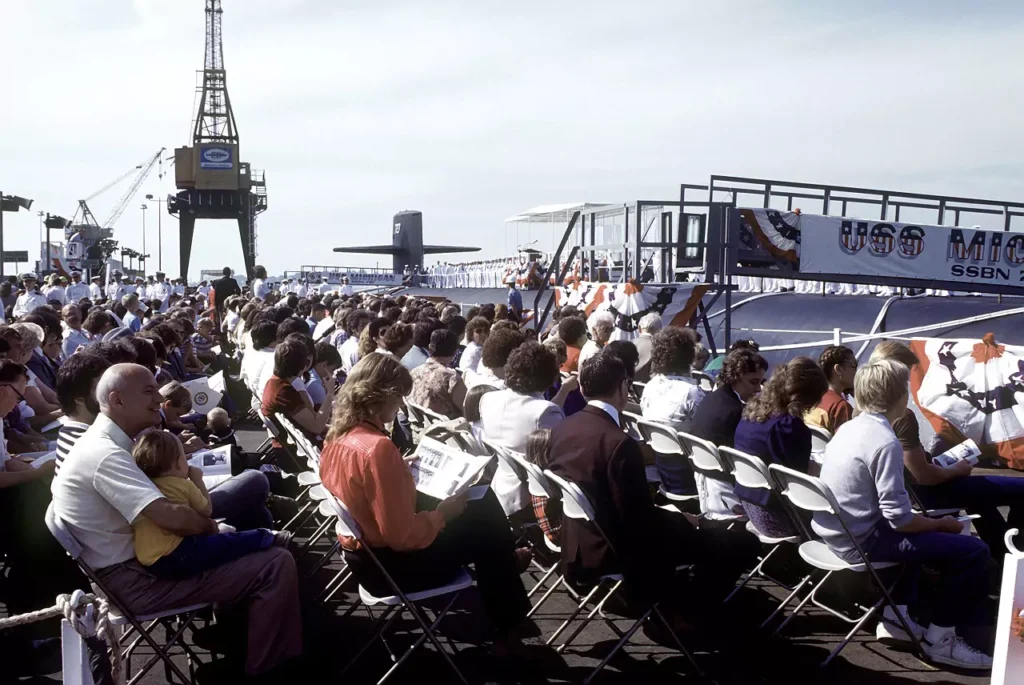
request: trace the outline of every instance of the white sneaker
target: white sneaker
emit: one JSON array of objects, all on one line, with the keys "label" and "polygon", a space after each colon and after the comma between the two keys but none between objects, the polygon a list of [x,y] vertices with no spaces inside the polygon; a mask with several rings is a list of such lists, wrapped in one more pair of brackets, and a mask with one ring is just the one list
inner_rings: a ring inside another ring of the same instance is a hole
[{"label": "white sneaker", "polygon": [[[893,611],[886,611],[884,615],[886,620],[880,620],[876,628],[876,639],[884,644],[891,645],[903,645],[911,643],[911,638],[902,627]],[[919,642],[924,639],[925,629],[919,625],[908,615],[904,613],[904,618],[913,634]]]},{"label": "white sneaker", "polygon": [[922,642],[923,651],[934,662],[947,665],[966,670],[991,670],[993,661],[992,657],[970,646],[954,633],[949,633],[936,644],[932,644],[927,641]]}]

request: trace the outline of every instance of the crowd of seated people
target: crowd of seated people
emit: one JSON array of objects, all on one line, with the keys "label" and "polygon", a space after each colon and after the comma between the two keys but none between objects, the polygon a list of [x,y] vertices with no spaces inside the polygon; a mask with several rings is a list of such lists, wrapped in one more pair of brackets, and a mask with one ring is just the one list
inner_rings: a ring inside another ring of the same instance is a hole
[{"label": "crowd of seated people", "polygon": [[[303,653],[298,570],[281,527],[295,510],[281,473],[305,470],[278,442],[266,463],[240,452],[231,423],[252,406],[270,419],[282,414],[322,449],[319,475],[326,490],[346,504],[379,562],[407,593],[445,582],[466,565],[473,565],[495,655],[519,654],[530,605],[521,576],[534,552],[512,530],[531,519],[560,553],[567,580],[582,587],[609,573],[622,573],[629,601],[660,602],[672,628],[689,629],[696,623],[727,625],[720,603],[757,559],[759,540],[743,526],[715,525],[719,517],[746,517],[756,531],[774,538],[815,532],[844,560],[854,557],[833,523],[817,516],[809,528],[773,493],[693,474],[685,460],[656,463],[662,490],[675,494],[701,493],[699,513],[664,510],[641,445],[625,431],[624,412],[638,406],[645,420],[815,476],[809,421],[835,433],[819,468],[870,559],[938,569],[947,582],[927,628],[912,624],[936,663],[979,669],[989,662],[957,634],[987,584],[986,568],[1003,532],[1024,514],[1024,490],[1014,478],[972,475],[969,465],[943,470],[930,462],[906,396],[908,370],[918,362],[906,346],[882,342],[862,369],[848,347],[827,347],[819,360],[799,356],[772,369],[749,340],[711,361],[718,387],[706,393],[692,374],[703,349],[694,329],[663,325],[658,314],[642,317],[636,340],[618,340],[612,314],[562,307],[546,336],[519,325],[506,305],[460,308],[409,297],[362,293],[279,293],[257,278],[245,292],[231,292],[213,303],[217,290],[146,299],[133,292],[39,305],[0,329],[0,405],[4,418],[0,473],[4,519],[0,535],[9,570],[8,610],[37,609],[84,580],[44,531],[42,513],[50,505],[84,546],[83,560],[138,614],[199,602],[241,604],[245,611],[225,614],[224,622],[245,625],[244,673],[252,676],[285,669]],[[579,520],[564,518],[558,502],[531,495],[523,472],[498,459],[484,497],[435,500],[418,493],[406,458],[416,446],[405,403],[422,406],[447,419],[478,455],[500,447],[577,484],[592,502],[603,536]],[[223,443],[235,446],[234,477],[210,491],[187,455]],[[908,487],[929,507],[962,507],[976,514],[979,539],[959,534],[959,521],[927,519],[910,511]],[[359,583],[375,594],[391,594],[379,570],[354,540],[341,539],[341,548]],[[223,370],[228,380],[221,407],[204,416],[195,409],[189,383]],[[906,582],[897,603],[908,619],[916,608],[913,582]],[[899,628],[883,622],[878,637],[900,642]],[[57,457],[34,468],[28,453],[52,451]],[[236,529],[223,538],[215,518]],[[680,564],[693,564],[690,574],[676,575]]]}]

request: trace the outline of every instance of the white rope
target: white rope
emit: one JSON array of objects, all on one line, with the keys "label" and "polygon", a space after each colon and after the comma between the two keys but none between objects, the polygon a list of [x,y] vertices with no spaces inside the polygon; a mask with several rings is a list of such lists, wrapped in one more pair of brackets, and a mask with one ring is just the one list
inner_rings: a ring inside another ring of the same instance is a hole
[{"label": "white rope", "polygon": [[[1015,315],[1024,314],[1024,307],[981,315],[888,332],[852,336],[843,342],[850,343],[882,339],[897,339],[901,337],[913,336],[920,333],[946,328],[953,328],[961,326]],[[833,344],[832,339],[821,341],[762,347],[759,351],[780,351],[822,347]]]},{"label": "white rope", "polygon": [[29,624],[57,617],[63,617],[83,639],[95,636],[107,643],[110,654],[112,679],[115,685],[122,685],[124,681],[122,666],[122,656],[116,630],[109,622],[109,603],[102,597],[76,590],[71,596],[64,594],[57,596],[55,606],[16,616],[0,619],[0,630]]}]

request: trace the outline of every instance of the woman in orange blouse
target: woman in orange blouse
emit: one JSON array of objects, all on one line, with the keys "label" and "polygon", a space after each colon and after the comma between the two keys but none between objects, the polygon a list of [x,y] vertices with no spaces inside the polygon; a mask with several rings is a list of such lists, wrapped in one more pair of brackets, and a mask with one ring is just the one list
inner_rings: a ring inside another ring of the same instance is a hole
[{"label": "woman in orange blouse", "polygon": [[[485,608],[497,631],[496,652],[501,653],[516,645],[515,629],[522,623],[530,607],[516,561],[515,542],[504,514],[493,492],[468,504],[465,496],[445,499],[429,510],[417,510],[417,494],[411,472],[382,426],[395,420],[404,396],[412,390],[411,374],[393,356],[374,352],[361,359],[350,372],[336,399],[334,414],[321,457],[320,474],[324,487],[344,503],[362,530],[363,539],[404,592],[413,592],[448,583],[461,568],[472,563]],[[394,593],[369,559],[360,553],[357,541],[342,538],[345,556],[361,585],[373,594],[388,595]]]}]

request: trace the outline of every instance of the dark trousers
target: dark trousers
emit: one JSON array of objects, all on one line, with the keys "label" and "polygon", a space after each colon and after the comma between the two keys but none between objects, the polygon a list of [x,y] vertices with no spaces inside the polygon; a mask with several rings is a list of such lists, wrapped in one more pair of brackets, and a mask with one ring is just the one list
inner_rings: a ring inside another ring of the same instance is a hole
[{"label": "dark trousers", "polygon": [[270,528],[273,524],[273,518],[266,505],[270,487],[268,477],[259,471],[249,470],[232,477],[209,492],[213,511],[212,517],[216,519],[224,519],[227,524],[239,530],[247,530],[259,528]]},{"label": "dark trousers", "polygon": [[51,500],[50,479],[41,479],[0,490],[0,552],[6,556],[8,570],[2,598],[10,615],[23,613],[52,605],[56,594],[71,592],[75,589],[88,589],[88,582],[79,570],[76,563],[70,559],[45,526],[45,511]]},{"label": "dark trousers", "polygon": [[[452,580],[460,569],[470,564],[474,566],[477,584],[487,615],[499,634],[505,634],[522,622],[530,606],[515,558],[515,541],[504,513],[492,490],[479,500],[469,502],[465,511],[445,527],[430,546],[420,550],[397,551],[386,548],[374,548],[373,552],[395,582],[406,594],[446,584]],[[394,591],[366,553],[359,551],[344,554],[359,583],[375,596],[394,595]]]},{"label": "dark trousers", "polygon": [[267,549],[273,545],[275,535],[265,528],[231,533],[220,533],[206,536],[196,535],[185,537],[173,551],[149,566],[147,570],[158,578],[165,580],[182,580],[240,558],[254,552]]},{"label": "dark trousers", "polygon": [[[760,547],[757,539],[740,526],[730,530],[711,521],[695,529],[681,514],[658,509],[662,544],[648,551],[641,563],[655,563],[664,568],[661,575],[675,577],[675,567],[686,564],[694,564],[691,583],[674,582],[661,590],[661,599],[674,609],[705,613],[717,611],[725,597],[731,592],[740,576],[755,564]],[[638,574],[627,566],[625,576],[626,584],[635,586],[646,581],[647,570]],[[651,589],[659,589],[656,583]]]},{"label": "dark trousers", "polygon": [[[932,486],[914,485],[914,491],[927,508],[939,508],[960,507],[972,514],[978,514],[981,518],[975,520],[974,525],[980,537],[994,554],[997,562],[1001,562],[1005,551],[1003,540],[1006,531],[1010,528],[1024,529],[1024,479],[1002,476],[970,475]],[[1009,513],[1005,521],[998,510],[999,506],[1009,506]]]},{"label": "dark trousers", "polygon": [[[939,593],[931,612],[932,623],[945,627],[954,627],[970,621],[973,608],[983,601],[989,592],[989,549],[982,540],[966,535],[936,532],[902,533],[891,528],[888,522],[882,521],[862,545],[869,560],[877,562],[895,562],[907,565],[902,579],[893,593],[893,599],[899,604],[913,604],[916,599],[920,567],[926,566],[939,572]],[[852,563],[859,563],[860,559],[854,553],[842,555]]]},{"label": "dark trousers", "polygon": [[682,496],[699,494],[692,468],[687,458],[682,455],[655,455],[655,462],[663,488],[669,493]]}]

